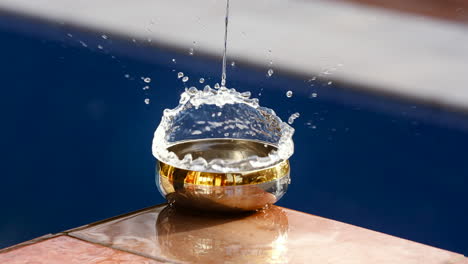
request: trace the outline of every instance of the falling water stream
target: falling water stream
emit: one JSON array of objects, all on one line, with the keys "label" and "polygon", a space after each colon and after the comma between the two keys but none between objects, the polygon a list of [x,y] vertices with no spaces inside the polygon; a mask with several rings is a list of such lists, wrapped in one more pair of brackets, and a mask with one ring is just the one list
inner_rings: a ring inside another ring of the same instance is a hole
[{"label": "falling water stream", "polygon": [[224,87],[226,86],[226,73],[227,47],[228,28],[229,16],[229,0],[227,0],[226,3],[225,25],[224,44],[223,58],[222,65],[222,71],[221,82],[221,86]]}]

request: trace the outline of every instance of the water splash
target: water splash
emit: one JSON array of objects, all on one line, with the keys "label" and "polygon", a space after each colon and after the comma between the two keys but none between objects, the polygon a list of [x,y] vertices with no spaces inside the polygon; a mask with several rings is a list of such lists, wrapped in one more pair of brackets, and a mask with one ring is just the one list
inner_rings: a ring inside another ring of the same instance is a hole
[{"label": "water splash", "polygon": [[[294,152],[292,137],[294,129],[280,119],[273,110],[260,106],[258,98],[250,98],[250,92],[241,93],[225,87],[214,89],[207,85],[203,90],[199,90],[195,87],[191,87],[181,94],[179,105],[175,108],[165,110],[161,121],[154,135],[152,151],[154,156],[159,160],[175,167],[197,171],[220,172],[227,173],[259,169],[271,166],[289,158]],[[168,151],[168,148],[182,141],[189,140],[220,138],[243,139],[260,141],[275,147],[266,157],[251,156],[236,160],[222,159],[215,159],[208,161],[200,157],[194,160],[190,154],[179,158],[175,153]]]}]

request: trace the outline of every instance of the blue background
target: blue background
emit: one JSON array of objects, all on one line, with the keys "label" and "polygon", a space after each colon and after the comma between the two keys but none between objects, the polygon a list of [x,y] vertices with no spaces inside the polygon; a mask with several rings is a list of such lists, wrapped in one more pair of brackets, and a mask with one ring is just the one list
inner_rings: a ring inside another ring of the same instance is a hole
[{"label": "blue background", "polygon": [[[85,32],[66,25],[46,23],[3,14],[0,20],[1,149],[0,216],[0,249],[44,234],[57,232],[162,202],[154,182],[155,160],[151,154],[151,140],[164,108],[175,108],[184,85],[176,76],[181,71],[192,78],[186,85],[195,85],[198,78],[204,77],[210,85],[220,80],[220,59],[196,56],[163,48],[151,48],[144,44],[109,34],[109,39],[103,39],[100,33]],[[238,62],[236,67],[229,67],[228,86],[251,92],[261,100],[262,105],[273,108],[284,120],[297,111],[302,116],[294,122],[296,151],[292,159],[292,185],[280,205],[461,253],[468,254],[467,236],[468,211],[466,190],[468,171],[468,116],[406,101],[364,93],[345,84],[327,85],[328,79],[310,86],[305,77],[294,77],[277,71],[270,79],[265,76],[267,68],[252,68]],[[142,76],[152,78],[149,92],[142,91]],[[294,91],[293,98],[285,98],[286,90]],[[148,106],[143,102],[147,96],[152,100]],[[310,98],[311,92],[316,92],[318,97]]]}]

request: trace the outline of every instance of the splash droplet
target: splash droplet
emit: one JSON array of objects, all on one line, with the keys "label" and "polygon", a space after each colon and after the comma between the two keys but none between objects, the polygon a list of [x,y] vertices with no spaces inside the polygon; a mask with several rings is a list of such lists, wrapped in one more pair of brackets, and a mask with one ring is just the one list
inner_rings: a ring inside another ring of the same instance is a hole
[{"label": "splash droplet", "polygon": [[81,41],[79,41],[82,46],[84,47],[88,47],[88,46],[85,42]]},{"label": "splash droplet", "polygon": [[176,59],[172,59],[172,62],[175,63],[176,63]]},{"label": "splash droplet", "polygon": [[98,47],[97,45],[98,49],[101,49],[102,51],[103,47],[102,45],[98,45]]},{"label": "splash droplet", "polygon": [[314,98],[317,97],[317,93],[312,93],[311,96],[312,97]]},{"label": "splash droplet", "polygon": [[151,78],[147,77],[143,79],[145,83],[150,83],[151,82]]},{"label": "splash droplet", "polygon": [[144,85],[143,90],[149,90],[151,88],[149,86],[145,86]]},{"label": "splash droplet", "polygon": [[293,96],[293,92],[289,90],[290,91],[287,91],[286,95],[289,99],[290,98]]},{"label": "splash droplet", "polygon": [[188,76],[185,76],[182,78],[182,82],[186,82],[190,79],[189,78]]},{"label": "splash droplet", "polygon": [[268,75],[268,77],[270,77],[274,74],[274,70],[273,69],[269,69],[267,73]]},{"label": "splash droplet", "polygon": [[197,92],[198,91],[196,87],[193,86],[191,87],[187,90],[189,94],[190,93],[192,95],[196,94]]},{"label": "splash droplet", "polygon": [[125,74],[124,77],[128,79],[129,77],[130,79],[130,75],[129,74]]},{"label": "splash droplet", "polygon": [[108,36],[104,34],[101,36],[103,39],[108,39]]},{"label": "splash droplet", "polygon": [[205,79],[204,78],[200,78],[199,82],[202,83],[206,82],[205,81]]},{"label": "splash droplet", "polygon": [[293,114],[289,117],[288,122],[289,124],[293,124],[295,120],[296,119],[301,115],[297,112]]},{"label": "splash droplet", "polygon": [[232,68],[233,67],[237,66],[236,65],[236,64],[233,60],[231,63]]},{"label": "splash droplet", "polygon": [[70,33],[68,33],[67,36],[71,38],[74,36]]},{"label": "splash droplet", "polygon": [[190,56],[194,55],[194,50],[195,49],[191,48],[189,50],[189,55],[192,55]]},{"label": "splash droplet", "polygon": [[219,83],[216,83],[214,86],[215,89],[219,89],[220,87]]},{"label": "splash droplet", "polygon": [[184,73],[183,72],[179,72],[177,76],[178,76],[178,79],[182,78],[184,75]]},{"label": "splash droplet", "polygon": [[329,80],[328,85],[332,85],[333,83],[334,82],[330,81]]},{"label": "splash droplet", "polygon": [[145,104],[148,104],[146,105],[150,104],[150,100],[151,99],[147,98],[144,100]]}]

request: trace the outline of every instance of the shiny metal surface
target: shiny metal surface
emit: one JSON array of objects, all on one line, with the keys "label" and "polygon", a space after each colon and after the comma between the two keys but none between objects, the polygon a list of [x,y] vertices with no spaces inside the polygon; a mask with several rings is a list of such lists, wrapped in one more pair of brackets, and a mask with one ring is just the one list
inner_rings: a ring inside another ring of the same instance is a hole
[{"label": "shiny metal surface", "polygon": [[[271,167],[259,170],[234,173],[218,173],[184,170],[158,161],[157,172],[157,182],[160,192],[170,203],[178,206],[195,208],[203,210],[216,211],[250,211],[259,209],[276,202],[286,193],[290,180],[290,167],[288,161],[283,161]],[[267,156],[275,147],[262,142],[247,140],[216,139],[212,140],[202,140],[183,142],[168,148],[180,158],[190,153],[194,159],[202,157],[208,161],[218,158],[233,160],[241,160],[253,155],[261,157]]]}]

